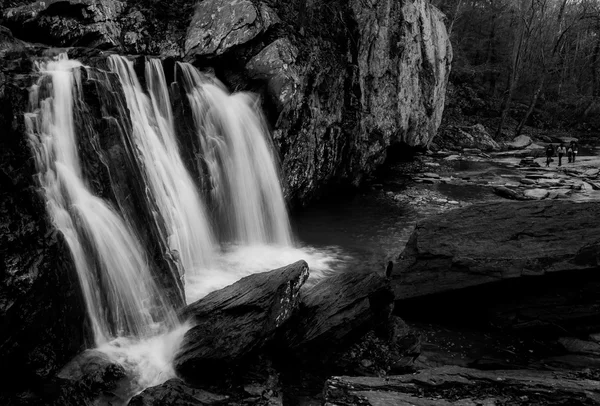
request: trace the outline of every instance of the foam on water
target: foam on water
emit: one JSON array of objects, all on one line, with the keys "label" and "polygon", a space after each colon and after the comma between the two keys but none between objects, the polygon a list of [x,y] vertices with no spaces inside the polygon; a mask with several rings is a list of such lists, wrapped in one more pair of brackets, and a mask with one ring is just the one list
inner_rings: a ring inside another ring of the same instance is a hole
[{"label": "foam on water", "polygon": [[139,393],[146,388],[159,385],[176,376],[173,366],[174,357],[183,340],[185,334],[190,328],[190,324],[183,324],[167,333],[141,340],[122,337],[117,338],[96,348],[106,354],[115,362],[124,367],[128,377],[127,386],[122,388],[118,391],[117,396],[123,399],[128,399]]},{"label": "foam on water", "polygon": [[212,292],[234,283],[242,278],[256,273],[265,272],[288,265],[299,260],[304,260],[309,264],[310,276],[306,285],[311,286],[322,278],[336,273],[342,270],[352,258],[339,247],[333,246],[318,249],[310,246],[298,247],[280,245],[257,244],[253,245],[231,245],[225,246],[222,252],[215,261],[215,266],[210,269],[206,269],[197,275],[188,275],[186,279],[186,299],[188,303],[192,303]]}]

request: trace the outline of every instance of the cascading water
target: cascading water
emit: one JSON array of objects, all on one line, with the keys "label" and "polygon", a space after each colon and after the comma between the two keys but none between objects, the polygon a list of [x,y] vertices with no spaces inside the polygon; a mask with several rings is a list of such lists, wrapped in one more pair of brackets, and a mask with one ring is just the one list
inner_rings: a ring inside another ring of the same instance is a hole
[{"label": "cascading water", "polygon": [[93,195],[83,176],[80,164],[73,115],[74,95],[81,97],[80,63],[68,60],[65,54],[60,56],[58,60],[40,64],[39,69],[43,75],[38,84],[31,89],[31,111],[25,118],[28,133],[34,150],[40,183],[47,199],[47,210],[57,227],[64,235],[73,257],[93,329],[96,344],[100,345],[119,335],[147,337],[155,333],[159,325],[173,326],[176,319],[171,308],[163,299],[148,270],[148,263],[143,249],[128,225],[108,203]]},{"label": "cascading water", "polygon": [[231,242],[242,245],[275,244],[286,246],[292,246],[292,237],[288,215],[264,118],[254,106],[256,102],[250,94],[244,93],[229,94],[225,88],[214,79],[208,79],[189,63],[177,63],[182,75],[183,86],[191,106],[196,129],[208,171],[211,196],[214,205],[219,208],[220,218],[219,225],[227,229],[226,238]]},{"label": "cascading water", "polygon": [[[267,271],[303,258],[309,262],[313,272],[327,268],[332,259],[328,254],[294,247],[289,221],[263,117],[256,110],[256,101],[248,94],[229,94],[216,79],[206,79],[189,64],[177,64],[193,114],[201,155],[198,167],[207,168],[207,178],[198,183],[209,184],[210,202],[217,215],[212,224],[208,220],[203,201],[183,163],[179,149],[166,79],[160,60],[147,60],[145,68],[147,94],[143,90],[130,61],[114,54],[107,59],[111,73],[95,69],[86,69],[88,80],[104,83],[101,101],[103,118],[118,122],[124,148],[147,188],[142,192],[157,223],[160,241],[168,256],[177,258],[181,275],[185,274],[187,302],[191,302],[248,274]],[[188,327],[178,325],[171,305],[166,302],[153,280],[144,250],[128,223],[109,204],[93,194],[83,174],[79,158],[74,112],[81,118],[85,116],[79,108],[84,105],[80,75],[82,64],[62,56],[58,60],[38,65],[43,76],[31,92],[31,112],[26,115],[26,124],[35,155],[39,176],[48,204],[48,213],[67,241],[78,273],[98,348],[126,368],[132,381],[121,396],[124,400],[146,387],[158,384],[173,376],[172,358]],[[124,105],[107,95],[123,91],[127,112]],[[222,243],[220,248],[213,236],[212,226],[216,227]],[[116,75],[121,86],[114,86],[108,75]]]},{"label": "cascading water", "polygon": [[133,128],[130,136],[134,144],[138,149],[142,168],[146,175],[148,183],[169,232],[168,243],[171,250],[177,251],[184,273],[200,274],[202,270],[211,266],[214,256],[215,243],[205,211],[204,205],[189,174],[186,169],[180,156],[174,129],[172,113],[163,69],[159,60],[149,60],[146,65],[146,76],[150,97],[144,93],[134,70],[132,62],[124,57],[113,55],[108,59],[110,69],[118,75],[125,94]]}]

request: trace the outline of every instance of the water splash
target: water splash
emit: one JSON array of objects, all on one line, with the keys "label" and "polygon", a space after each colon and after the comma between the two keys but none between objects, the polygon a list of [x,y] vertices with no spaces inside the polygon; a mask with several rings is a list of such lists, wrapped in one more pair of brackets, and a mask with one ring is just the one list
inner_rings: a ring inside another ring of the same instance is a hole
[{"label": "water splash", "polygon": [[161,215],[167,225],[169,234],[167,243],[172,251],[176,251],[183,268],[181,275],[185,272],[197,272],[210,266],[213,260],[215,243],[205,211],[204,205],[189,174],[186,169],[180,156],[174,130],[173,119],[164,73],[160,61],[151,60],[146,63],[146,76],[150,97],[144,93],[133,68],[133,63],[123,56],[111,55],[108,60],[110,69],[118,75],[126,97],[133,129],[130,136],[137,148],[142,162],[141,166],[146,175],[153,196],[156,200]]},{"label": "water splash", "polygon": [[264,118],[255,106],[257,102],[249,93],[229,94],[223,85],[214,78],[209,79],[188,63],[178,63],[177,67],[181,73],[182,83],[192,109],[196,131],[200,141],[201,149],[208,173],[212,205],[218,208],[220,227],[225,230],[221,232],[224,241],[242,244],[259,244],[272,243],[284,246],[291,246],[293,241],[286,207]]},{"label": "water splash", "polygon": [[57,60],[38,64],[38,70],[43,74],[37,85],[32,87],[30,94],[30,112],[25,115],[26,128],[33,149],[40,182],[47,201],[47,211],[58,229],[63,233],[70,249],[82,289],[96,344],[101,345],[117,335],[143,337],[152,336],[162,325],[175,325],[175,316],[171,308],[163,299],[148,270],[148,263],[143,249],[129,226],[108,203],[93,195],[83,177],[79,159],[73,114],[74,106],[74,94],[81,98],[80,62],[68,60],[66,54],[62,54]]}]

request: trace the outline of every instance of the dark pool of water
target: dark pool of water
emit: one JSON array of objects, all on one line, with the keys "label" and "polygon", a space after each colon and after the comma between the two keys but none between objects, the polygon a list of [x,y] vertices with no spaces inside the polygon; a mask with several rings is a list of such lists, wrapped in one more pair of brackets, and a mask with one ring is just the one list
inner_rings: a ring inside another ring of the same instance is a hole
[{"label": "dark pool of water", "polygon": [[383,271],[388,261],[396,257],[403,249],[413,229],[418,214],[407,205],[403,205],[388,198],[381,194],[361,195],[319,203],[292,216],[292,225],[296,234],[302,243],[318,248],[339,247],[348,258],[345,267],[359,271]]}]

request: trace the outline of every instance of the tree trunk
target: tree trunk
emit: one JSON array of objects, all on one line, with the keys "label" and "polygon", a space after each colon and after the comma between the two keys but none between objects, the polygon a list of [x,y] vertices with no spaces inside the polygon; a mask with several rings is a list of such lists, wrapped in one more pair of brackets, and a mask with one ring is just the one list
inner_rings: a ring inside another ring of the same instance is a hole
[{"label": "tree trunk", "polygon": [[540,80],[537,87],[534,91],[530,104],[525,114],[519,123],[517,127],[515,132],[515,136],[519,136],[529,117],[535,108],[538,98],[542,91],[545,81],[545,75],[543,75]]},{"label": "tree trunk", "polygon": [[521,56],[525,35],[525,26],[524,22],[521,22],[520,32],[517,40],[515,41],[513,49],[513,56],[506,94],[501,107],[501,114],[500,121],[497,128],[495,136],[497,140],[501,134],[503,125],[507,118],[511,103],[518,80],[521,61]]}]

